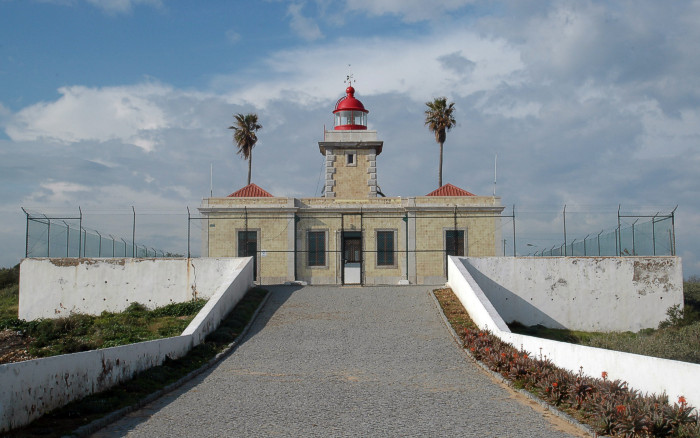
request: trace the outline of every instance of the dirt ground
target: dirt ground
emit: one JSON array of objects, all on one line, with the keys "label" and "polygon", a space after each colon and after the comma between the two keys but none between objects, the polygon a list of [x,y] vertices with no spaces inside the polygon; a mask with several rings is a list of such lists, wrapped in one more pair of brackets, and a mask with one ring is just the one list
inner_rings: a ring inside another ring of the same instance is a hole
[{"label": "dirt ground", "polygon": [[29,336],[24,336],[13,330],[2,330],[0,333],[0,364],[24,361],[27,360],[34,359],[37,357],[30,355],[27,349],[32,340]]}]

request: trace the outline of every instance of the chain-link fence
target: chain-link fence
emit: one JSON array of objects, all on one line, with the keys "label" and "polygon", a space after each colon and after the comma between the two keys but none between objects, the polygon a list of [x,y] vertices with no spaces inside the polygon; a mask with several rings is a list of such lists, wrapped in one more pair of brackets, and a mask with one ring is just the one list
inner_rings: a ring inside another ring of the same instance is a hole
[{"label": "chain-link fence", "polygon": [[[273,263],[275,253],[291,253],[295,270],[305,269],[299,260],[308,258],[308,236],[299,234],[303,230],[309,230],[324,222],[328,231],[323,237],[326,253],[338,263],[344,251],[343,238],[352,239],[352,232],[362,232],[360,252],[363,260],[386,258],[380,262],[404,266],[402,275],[406,276],[405,266],[422,263],[429,255],[443,259],[449,254],[470,255],[488,254],[500,256],[570,256],[675,255],[675,209],[667,214],[623,214],[618,207],[617,215],[608,211],[572,211],[529,207],[521,209],[514,206],[497,217],[471,214],[460,211],[436,213],[418,212],[388,215],[375,212],[302,214],[286,213],[262,216],[245,212],[216,217],[202,215],[187,208],[182,211],[155,212],[128,210],[85,212],[79,207],[76,214],[50,214],[24,210],[26,215],[25,257],[159,257],[182,256],[194,257],[218,255],[237,256],[244,255],[238,248],[246,246],[245,256],[253,250],[251,243],[238,242],[240,230],[266,230],[257,236],[254,250],[260,263]],[[478,221],[497,221],[489,233],[476,233]],[[222,224],[230,222],[228,236],[221,239]],[[296,242],[296,247],[287,247],[287,241]],[[587,233],[597,225],[601,231]],[[388,249],[392,244],[395,249],[388,256]],[[618,226],[604,227],[616,222]],[[281,219],[286,225],[280,228]],[[321,235],[311,235],[318,240]],[[366,233],[371,227],[372,235]]]},{"label": "chain-link fence", "polygon": [[[103,212],[86,216],[80,208],[77,215],[54,215],[32,212],[23,209],[26,217],[25,257],[74,257],[78,258],[89,257],[164,257],[183,256],[183,253],[171,252],[151,246],[145,242],[162,241],[148,224],[155,218],[149,215],[141,216],[150,218],[140,228],[149,229],[150,234],[141,241],[136,240],[137,216],[134,209],[130,215],[123,212]],[[114,234],[104,231],[98,231],[98,226],[101,230],[115,228]]]},{"label": "chain-link fence", "polygon": [[[675,235],[675,208],[668,213],[657,212],[650,214],[643,212],[623,213],[619,205],[616,216],[607,212],[572,210],[565,207],[558,212],[535,212],[531,210],[519,216],[520,221],[531,226],[527,228],[536,228],[535,221],[541,229],[546,228],[545,232],[537,233],[530,229],[519,234],[527,253],[521,255],[538,256],[667,256],[676,254]],[[593,227],[608,224],[599,231],[589,232]],[[560,229],[559,238],[555,236]]]}]

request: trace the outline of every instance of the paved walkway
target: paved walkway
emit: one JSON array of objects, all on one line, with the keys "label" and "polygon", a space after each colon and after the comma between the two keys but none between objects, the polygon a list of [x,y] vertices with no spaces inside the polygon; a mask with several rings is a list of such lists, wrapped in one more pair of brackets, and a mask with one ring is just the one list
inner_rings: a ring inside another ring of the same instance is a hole
[{"label": "paved walkway", "polygon": [[557,429],[539,412],[512,397],[511,392],[495,383],[487,374],[464,357],[448,333],[425,287],[279,287],[270,288],[273,293],[247,337],[237,350],[211,370],[181,388],[100,431],[96,436],[172,437],[177,436],[461,436],[487,437],[560,437],[571,436]]}]

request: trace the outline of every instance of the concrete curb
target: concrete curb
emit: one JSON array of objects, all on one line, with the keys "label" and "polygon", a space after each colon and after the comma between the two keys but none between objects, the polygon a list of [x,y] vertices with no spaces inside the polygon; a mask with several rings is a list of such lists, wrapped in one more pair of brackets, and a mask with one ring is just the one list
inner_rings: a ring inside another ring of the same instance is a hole
[{"label": "concrete curb", "polygon": [[63,437],[85,437],[92,434],[132,412],[139,409],[148,404],[178,388],[214,366],[216,364],[234,351],[247,334],[250,328],[255,321],[260,311],[265,305],[269,298],[272,292],[268,291],[249,321],[237,338],[227,346],[225,350],[219,353],[199,368],[192,371],[175,382],[146,396],[133,405],[122,408],[106,415],[78,428],[68,435]]},{"label": "concrete curb", "polygon": [[588,426],[579,422],[578,420],[550,405],[527,391],[523,389],[515,388],[512,384],[512,382],[500,374],[492,370],[487,366],[475,358],[468,349],[464,348],[460,337],[454,330],[452,326],[446,317],[438,300],[432,291],[428,291],[431,297],[440,317],[450,333],[453,339],[465,356],[495,378],[509,386],[513,390],[520,393],[555,415],[573,425],[582,431],[594,437],[598,437],[594,430]]}]

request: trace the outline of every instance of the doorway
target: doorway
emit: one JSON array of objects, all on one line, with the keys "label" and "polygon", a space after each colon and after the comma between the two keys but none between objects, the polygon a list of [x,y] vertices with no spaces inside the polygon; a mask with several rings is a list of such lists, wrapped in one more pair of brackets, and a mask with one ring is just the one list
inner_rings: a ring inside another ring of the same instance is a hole
[{"label": "doorway", "polygon": [[257,281],[258,249],[258,244],[257,231],[252,231],[238,231],[238,257],[246,257],[250,256],[253,257],[253,276]]},{"label": "doorway", "polygon": [[342,254],[343,278],[343,284],[361,284],[362,274],[362,243],[361,232],[342,232],[342,243],[343,247]]}]

